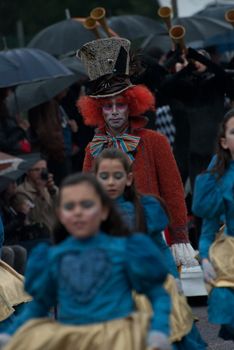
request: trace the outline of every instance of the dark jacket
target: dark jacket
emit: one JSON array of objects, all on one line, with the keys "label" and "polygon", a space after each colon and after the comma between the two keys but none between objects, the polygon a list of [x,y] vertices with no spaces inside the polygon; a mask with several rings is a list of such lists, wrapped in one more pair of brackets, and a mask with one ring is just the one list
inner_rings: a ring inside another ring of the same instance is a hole
[{"label": "dark jacket", "polygon": [[12,117],[7,116],[7,117],[0,121],[0,151],[12,154],[19,154],[23,152],[20,142],[27,138],[26,132],[21,128],[18,126],[16,120]]}]

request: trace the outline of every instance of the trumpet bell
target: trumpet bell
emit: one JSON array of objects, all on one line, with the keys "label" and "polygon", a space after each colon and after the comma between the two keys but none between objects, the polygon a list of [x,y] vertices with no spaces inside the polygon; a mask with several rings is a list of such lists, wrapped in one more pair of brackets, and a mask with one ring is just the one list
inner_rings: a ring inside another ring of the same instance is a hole
[{"label": "trumpet bell", "polygon": [[93,31],[93,32],[97,39],[101,38],[100,37],[100,35],[98,31],[97,26],[96,19],[95,21],[92,17],[89,17],[85,18],[85,19],[83,24],[86,29]]},{"label": "trumpet bell", "polygon": [[158,12],[158,15],[166,24],[169,31],[171,27],[171,17],[172,11],[170,7],[164,6],[159,8],[157,14]]},{"label": "trumpet bell", "polygon": [[94,20],[99,22],[108,36],[110,37],[114,36],[113,35],[110,31],[108,26],[107,23],[105,16],[106,14],[106,10],[102,7],[95,7],[90,13],[90,17],[94,19]]},{"label": "trumpet bell", "polygon": [[176,26],[172,26],[169,32],[169,35],[175,44],[178,44],[180,46],[181,50],[183,50],[187,47],[185,47],[184,38],[186,31],[184,27],[180,25],[174,25]]},{"label": "trumpet bell", "polygon": [[106,16],[106,12],[105,8],[101,7],[97,7],[93,9],[90,13],[90,17],[97,21],[99,21],[103,19]]},{"label": "trumpet bell", "polygon": [[232,25],[234,28],[234,9],[233,9],[226,11],[225,16],[224,16],[226,21]]}]

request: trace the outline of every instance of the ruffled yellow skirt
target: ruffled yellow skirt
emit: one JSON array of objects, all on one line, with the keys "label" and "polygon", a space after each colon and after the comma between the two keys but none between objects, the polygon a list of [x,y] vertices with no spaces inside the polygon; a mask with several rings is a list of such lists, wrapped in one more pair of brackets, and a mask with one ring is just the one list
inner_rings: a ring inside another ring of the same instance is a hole
[{"label": "ruffled yellow skirt", "polygon": [[22,303],[30,301],[31,297],[25,293],[24,288],[24,280],[23,276],[19,274],[7,264],[0,259],[0,321],[7,319],[10,315],[14,313],[14,307]]},{"label": "ruffled yellow skirt", "polygon": [[[191,331],[193,325],[194,319],[191,309],[187,302],[185,296],[178,293],[175,279],[172,275],[168,275],[167,279],[164,285],[165,290],[167,291],[170,296],[172,305],[172,310],[170,316],[170,339],[171,343],[179,341],[186,335]],[[134,297],[137,308],[139,311],[149,313],[147,314],[152,315],[152,310],[151,305],[147,298],[143,295],[136,294]]]},{"label": "ruffled yellow skirt", "polygon": [[83,326],[70,326],[62,324],[46,318],[36,320],[32,320],[26,323],[14,336],[10,342],[3,350],[91,350],[146,350],[146,346],[145,341],[148,328],[149,316],[143,313],[135,313],[126,318],[115,320],[98,324]]}]

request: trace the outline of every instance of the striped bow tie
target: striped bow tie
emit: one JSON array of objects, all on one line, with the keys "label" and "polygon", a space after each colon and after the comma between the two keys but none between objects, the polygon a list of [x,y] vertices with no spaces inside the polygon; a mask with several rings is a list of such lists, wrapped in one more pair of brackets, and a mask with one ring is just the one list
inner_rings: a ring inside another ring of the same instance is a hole
[{"label": "striped bow tie", "polygon": [[139,143],[140,139],[140,137],[131,135],[126,133],[116,136],[114,136],[107,132],[107,134],[103,135],[95,135],[91,143],[90,148],[91,153],[94,158],[98,157],[104,148],[110,148],[112,147],[121,149],[128,157],[132,163],[134,161],[134,157],[132,153],[130,153],[135,151]]}]

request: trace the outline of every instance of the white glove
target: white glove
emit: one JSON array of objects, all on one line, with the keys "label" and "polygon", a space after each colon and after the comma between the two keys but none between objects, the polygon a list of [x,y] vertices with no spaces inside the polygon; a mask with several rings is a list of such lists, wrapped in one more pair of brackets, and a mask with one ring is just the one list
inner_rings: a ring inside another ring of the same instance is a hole
[{"label": "white glove", "polygon": [[172,347],[169,341],[169,339],[164,333],[157,331],[150,331],[148,335],[147,344],[150,349],[155,350],[153,349],[162,350],[172,350]]},{"label": "white glove", "polygon": [[175,278],[176,283],[177,287],[177,290],[179,294],[184,295],[184,294],[182,286],[182,282],[181,282],[180,278]]},{"label": "white glove", "polygon": [[176,243],[171,246],[172,255],[173,255],[175,262],[177,266],[181,266],[182,265],[186,267],[198,266],[199,265],[198,261],[195,257],[197,254],[193,248],[190,243]]},{"label": "white glove", "polygon": [[204,278],[204,280],[208,283],[212,284],[212,283],[217,277],[217,275],[213,267],[213,266],[208,259],[203,259],[202,262],[202,266]]},{"label": "white glove", "polygon": [[0,349],[3,349],[8,342],[10,341],[11,337],[10,335],[5,333],[1,333],[0,336]]}]

